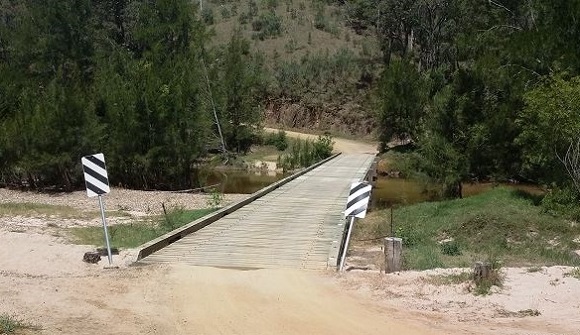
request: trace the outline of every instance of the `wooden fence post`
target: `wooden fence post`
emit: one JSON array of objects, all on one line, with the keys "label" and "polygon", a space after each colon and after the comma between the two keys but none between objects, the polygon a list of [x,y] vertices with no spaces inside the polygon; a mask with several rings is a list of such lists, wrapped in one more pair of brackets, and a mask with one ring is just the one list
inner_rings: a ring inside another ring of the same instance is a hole
[{"label": "wooden fence post", "polygon": [[384,239],[385,268],[385,273],[389,273],[401,271],[402,265],[402,239],[394,237],[389,237]]}]

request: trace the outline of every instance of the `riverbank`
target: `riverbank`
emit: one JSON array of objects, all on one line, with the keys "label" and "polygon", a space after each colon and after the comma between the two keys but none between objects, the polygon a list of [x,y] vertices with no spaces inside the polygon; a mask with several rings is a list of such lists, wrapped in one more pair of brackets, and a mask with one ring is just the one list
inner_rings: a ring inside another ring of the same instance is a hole
[{"label": "riverbank", "polygon": [[[541,195],[523,190],[503,187],[495,187],[480,194],[461,199],[405,205],[399,203],[391,215],[389,208],[370,211],[365,218],[356,222],[346,265],[347,272],[335,275],[344,287],[392,308],[423,312],[426,317],[440,320],[450,326],[463,329],[463,333],[469,333],[469,325],[480,324],[490,333],[522,335],[543,334],[580,334],[580,303],[580,224],[564,216],[544,210],[540,205]],[[394,235],[403,239],[403,271],[389,274],[384,273],[383,237]],[[473,281],[473,266],[476,261],[491,262],[496,280],[487,287],[480,286]]]},{"label": "riverbank", "polygon": [[470,281],[450,281],[463,273],[471,272],[471,268],[437,269],[422,271],[407,271],[390,274],[386,274],[371,270],[367,271],[354,270],[334,276],[345,290],[356,294],[393,311],[407,311],[410,316],[419,313],[423,318],[447,329],[446,334],[563,335],[580,335],[580,277],[574,268],[561,266],[551,267],[511,267],[502,269],[503,283],[502,288],[494,287],[490,295],[474,295]]},{"label": "riverbank", "polygon": [[471,266],[475,260],[487,260],[500,261],[507,266],[580,265],[580,257],[576,257],[576,250],[580,249],[580,224],[555,213],[547,213],[539,204],[541,197],[520,190],[498,187],[481,194],[462,199],[421,203],[413,205],[396,207],[393,212],[393,231],[391,231],[391,210],[376,210],[369,213],[366,218],[357,222],[353,235],[353,246],[374,251],[375,256],[368,252],[367,261],[377,267],[382,266],[374,261],[377,257],[377,247],[381,246],[381,237],[394,235],[403,239],[404,249],[404,269],[420,270],[445,267],[462,267]]}]

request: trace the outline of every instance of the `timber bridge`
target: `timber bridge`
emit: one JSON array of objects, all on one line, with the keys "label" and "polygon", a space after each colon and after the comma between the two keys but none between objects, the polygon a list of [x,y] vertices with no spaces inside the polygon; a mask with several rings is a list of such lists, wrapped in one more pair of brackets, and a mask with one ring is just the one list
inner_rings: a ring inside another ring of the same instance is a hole
[{"label": "timber bridge", "polygon": [[273,268],[320,269],[335,268],[338,263],[344,238],[345,222],[343,215],[351,183],[359,181],[375,179],[375,154],[339,154],[265,188],[251,195],[243,201],[229,206],[141,246],[137,261],[144,263],[182,263],[190,265],[235,268]]}]

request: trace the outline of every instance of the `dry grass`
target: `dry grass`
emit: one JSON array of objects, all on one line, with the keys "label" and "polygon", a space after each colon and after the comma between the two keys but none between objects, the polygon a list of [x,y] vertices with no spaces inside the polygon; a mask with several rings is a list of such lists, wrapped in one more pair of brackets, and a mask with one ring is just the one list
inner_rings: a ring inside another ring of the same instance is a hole
[{"label": "dry grass", "polygon": [[520,310],[516,312],[504,310],[505,309],[502,309],[497,311],[497,315],[501,317],[520,317],[518,318],[526,317],[535,316],[539,316],[542,314],[536,309],[532,309]]},{"label": "dry grass", "polygon": [[580,268],[576,268],[572,270],[571,271],[564,274],[565,277],[570,277],[575,278],[579,280],[580,280]]},{"label": "dry grass", "polygon": [[[69,206],[43,204],[37,203],[24,202],[22,203],[0,203],[0,217],[5,216],[13,216],[36,217],[40,216],[51,217],[56,217],[66,219],[80,219],[84,220],[96,218],[100,216],[100,211],[85,211]],[[107,211],[107,216],[124,216],[128,217],[131,215],[121,210],[119,211]]]},{"label": "dry grass", "polygon": [[248,162],[261,161],[271,161],[276,162],[281,152],[277,150],[274,146],[269,145],[267,146],[253,146],[248,154],[243,157],[244,160]]},{"label": "dry grass", "polygon": [[[358,35],[350,28],[345,26],[338,7],[330,5],[324,5],[324,19],[332,28],[332,32],[317,29],[314,25],[315,17],[317,10],[311,1],[294,1],[286,2],[280,1],[275,11],[276,15],[282,19],[282,35],[275,38],[267,38],[263,40],[252,39],[253,34],[251,20],[241,25],[239,18],[242,13],[248,13],[249,1],[235,1],[223,4],[218,4],[212,1],[206,4],[214,10],[215,23],[209,27],[215,34],[212,43],[219,45],[226,44],[230,39],[235,29],[240,28],[245,38],[252,41],[252,48],[256,51],[263,52],[268,58],[272,58],[276,53],[283,60],[297,60],[309,53],[313,54],[325,52],[332,54],[341,49],[357,50],[379,54],[378,45],[374,37],[370,37]],[[231,13],[234,5],[238,14],[224,19],[220,13],[223,7]],[[256,1],[259,9],[257,16],[268,11],[261,1]]]},{"label": "dry grass", "polygon": [[433,275],[428,277],[422,278],[426,283],[438,286],[455,285],[466,283],[471,281],[473,275],[469,272],[465,271],[459,273],[453,274],[437,275]]},{"label": "dry grass", "polygon": [[93,215],[69,206],[52,205],[24,202],[26,203],[4,203],[0,204],[0,216],[37,216],[41,215],[46,216],[54,216],[64,218],[78,218],[83,219],[92,218]]},{"label": "dry grass", "polygon": [[21,330],[39,330],[39,327],[30,323],[24,321],[17,317],[5,314],[0,314],[0,334],[4,335],[5,334],[16,334]]}]

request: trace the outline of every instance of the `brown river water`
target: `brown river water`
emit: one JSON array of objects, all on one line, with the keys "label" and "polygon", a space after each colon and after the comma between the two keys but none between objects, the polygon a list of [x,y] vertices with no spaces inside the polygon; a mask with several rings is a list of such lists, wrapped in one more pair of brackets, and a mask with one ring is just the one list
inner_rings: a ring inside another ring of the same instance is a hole
[{"label": "brown river water", "polygon": [[[249,194],[257,191],[289,175],[287,174],[280,174],[260,172],[250,172],[243,170],[235,170],[217,171],[208,171],[200,180],[204,186],[220,184],[216,187],[219,192],[229,194]],[[372,197],[371,206],[375,208],[388,208],[395,205],[407,205],[432,200],[423,191],[422,185],[417,181],[406,179],[379,177],[372,192]],[[522,184],[472,183],[465,183],[463,186],[463,196],[467,197],[479,194],[489,190],[496,186],[500,185],[525,191],[534,194],[539,194],[543,192],[538,186]]]}]

